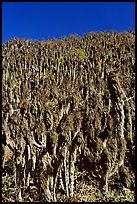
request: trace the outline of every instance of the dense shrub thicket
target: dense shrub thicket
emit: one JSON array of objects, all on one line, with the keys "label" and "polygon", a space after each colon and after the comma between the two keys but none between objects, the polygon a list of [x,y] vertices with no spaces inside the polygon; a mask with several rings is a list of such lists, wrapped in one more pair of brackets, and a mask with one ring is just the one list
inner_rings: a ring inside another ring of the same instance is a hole
[{"label": "dense shrub thicket", "polygon": [[82,37],[75,35],[58,40],[54,39],[40,42],[20,39],[13,39],[5,43],[2,47],[2,122],[3,178],[3,200],[6,200],[7,193],[5,179],[9,176],[13,177],[11,184],[13,189],[15,190],[11,197],[15,199],[23,200],[28,192],[30,201],[40,201],[43,199],[49,201],[57,201],[60,194],[72,199],[76,193],[76,183],[82,181],[80,175],[86,173],[86,177],[98,182],[98,187],[103,196],[108,194],[109,190],[113,187],[118,189],[122,187],[134,191],[135,185],[134,180],[135,168],[134,158],[135,112],[135,32],[100,32],[98,33],[89,33]]}]

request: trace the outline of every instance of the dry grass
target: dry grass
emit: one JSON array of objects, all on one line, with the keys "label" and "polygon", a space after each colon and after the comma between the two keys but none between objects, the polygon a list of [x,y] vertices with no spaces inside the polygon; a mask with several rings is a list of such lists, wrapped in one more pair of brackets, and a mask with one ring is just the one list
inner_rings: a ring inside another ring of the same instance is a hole
[{"label": "dry grass", "polygon": [[[126,201],[130,202],[134,202],[135,200],[135,192],[125,188],[121,185],[122,186],[118,189],[116,187],[117,185],[121,186],[120,185],[121,184],[115,184],[115,189],[111,187],[106,197],[103,193],[102,187],[101,189],[100,186],[100,182],[96,180],[91,180],[85,171],[85,173],[84,173],[79,173],[82,177],[76,181],[74,195],[72,198],[67,198],[65,194],[63,192],[59,192],[58,196],[57,197],[57,202],[126,202]],[[18,194],[18,188],[15,188],[14,183],[14,177],[11,175],[5,175],[7,176],[2,176],[2,202],[18,202],[17,192]],[[22,202],[44,202],[45,198],[43,194],[42,195],[40,199],[38,193],[38,192],[36,187],[34,186],[32,180],[30,186],[29,190],[24,188],[23,198]],[[83,179],[84,175],[85,174],[85,179]]]}]

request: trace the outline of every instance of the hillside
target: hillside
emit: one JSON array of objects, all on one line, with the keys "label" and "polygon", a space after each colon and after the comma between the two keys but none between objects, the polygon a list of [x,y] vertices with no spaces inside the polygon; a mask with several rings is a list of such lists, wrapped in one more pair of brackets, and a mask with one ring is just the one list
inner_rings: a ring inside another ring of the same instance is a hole
[{"label": "hillside", "polygon": [[135,69],[135,33],[131,31],[129,32],[109,32],[89,33],[82,37],[75,35],[63,38],[59,40],[53,39],[39,42],[22,39],[13,39],[2,45],[2,153],[3,169],[2,192],[2,201],[77,201],[134,201],[135,181]]}]

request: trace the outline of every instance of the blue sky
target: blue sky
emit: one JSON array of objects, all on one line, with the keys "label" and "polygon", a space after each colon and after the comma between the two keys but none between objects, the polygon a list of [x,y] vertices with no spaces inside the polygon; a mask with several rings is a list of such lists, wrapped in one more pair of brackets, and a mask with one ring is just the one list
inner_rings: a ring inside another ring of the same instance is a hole
[{"label": "blue sky", "polygon": [[2,44],[9,40],[15,37],[20,38],[39,40],[46,40],[54,37],[58,39],[64,36],[68,36],[75,33],[81,36],[88,32],[97,31],[113,30],[114,31],[126,31],[130,28],[135,30],[135,2],[2,2]]}]

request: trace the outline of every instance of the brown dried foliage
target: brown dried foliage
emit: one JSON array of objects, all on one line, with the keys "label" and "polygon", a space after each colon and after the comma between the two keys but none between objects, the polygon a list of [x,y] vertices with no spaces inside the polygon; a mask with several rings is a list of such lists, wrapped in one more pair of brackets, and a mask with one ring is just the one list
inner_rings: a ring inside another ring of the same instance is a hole
[{"label": "brown dried foliage", "polygon": [[[72,36],[58,40],[54,39],[50,41],[36,42],[26,40],[16,39],[9,41],[2,46],[2,116],[3,120],[2,125],[3,158],[3,172],[6,172],[10,161],[13,167],[6,175],[12,174],[15,189],[21,189],[25,201],[25,195],[29,192],[29,196],[28,201],[44,200],[53,201],[60,199],[59,195],[64,195],[71,200],[77,191],[76,183],[81,181],[78,176],[79,172],[85,172],[92,181],[96,181],[102,195],[107,194],[113,185],[124,187],[134,191],[134,155],[133,150],[134,146],[135,114],[135,32],[126,32],[120,33],[112,32],[108,33],[102,32],[99,33],[89,33],[82,37],[76,36]],[[6,191],[3,183],[3,201],[6,201]],[[22,199],[19,194],[12,200]],[[95,196],[91,196],[91,200],[99,200],[96,198],[92,199]]]}]

